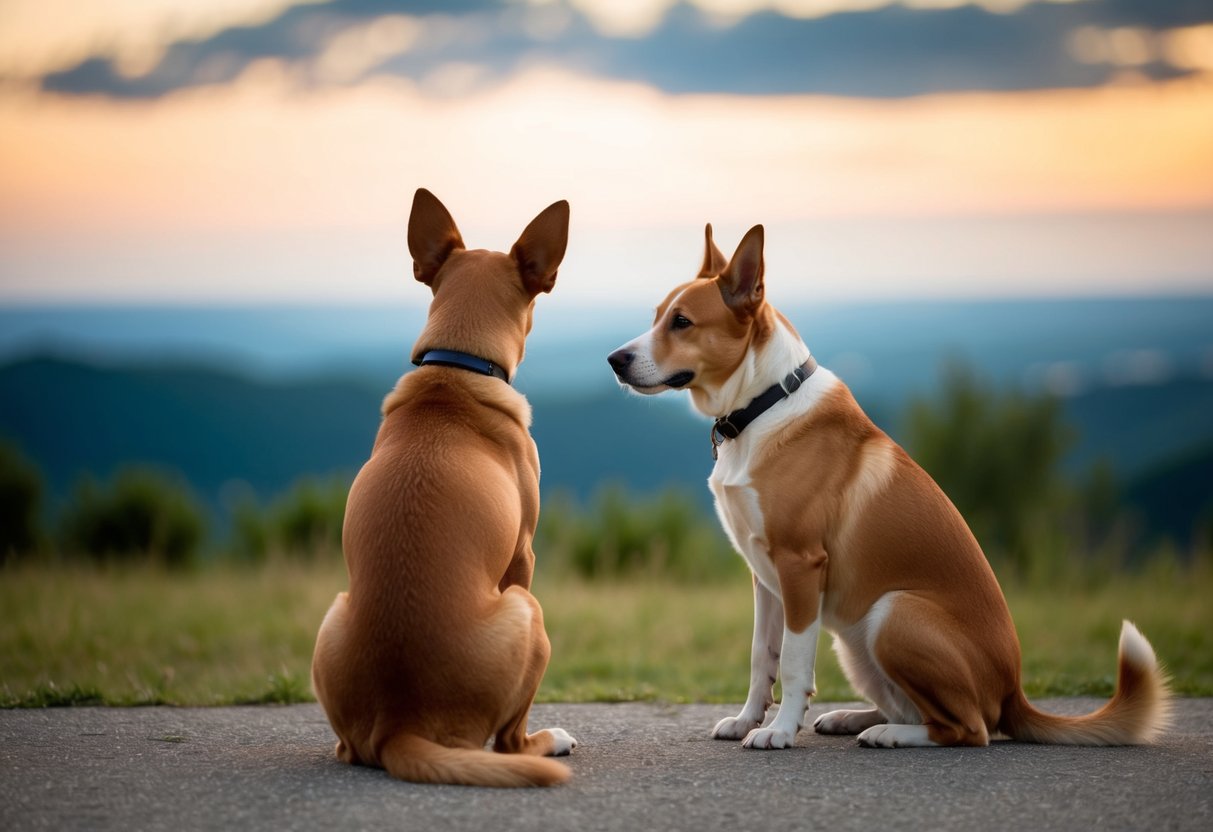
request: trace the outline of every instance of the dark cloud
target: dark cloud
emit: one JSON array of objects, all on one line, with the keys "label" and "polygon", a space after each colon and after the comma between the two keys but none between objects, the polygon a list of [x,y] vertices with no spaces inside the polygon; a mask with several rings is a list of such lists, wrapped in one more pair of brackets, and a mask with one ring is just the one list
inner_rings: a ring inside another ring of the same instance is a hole
[{"label": "dark cloud", "polygon": [[[502,80],[526,63],[542,60],[607,77],[642,81],[672,93],[727,92],[745,94],[815,93],[862,97],[902,97],[942,91],[1036,89],[1092,86],[1107,82],[1115,67],[1080,63],[1071,55],[1070,38],[1080,26],[1134,26],[1158,30],[1213,21],[1213,5],[1204,0],[1090,0],[1071,4],[1032,3],[1012,14],[993,14],[973,5],[932,11],[895,6],[803,20],[768,11],[756,13],[723,27],[690,5],[675,6],[654,31],[639,39],[603,36],[576,10],[564,9],[562,25],[553,31],[538,31],[527,15],[560,13],[489,0],[397,2],[390,0],[334,0],[324,4],[290,8],[268,23],[225,30],[205,40],[175,43],[150,73],[126,78],[108,58],[93,58],[42,79],[43,89],[66,94],[148,99],[193,86],[230,82],[254,60],[273,57],[294,64],[303,83],[326,83],[314,70],[314,62],[334,35],[387,14],[418,15],[429,27],[408,52],[365,69],[362,74],[394,74],[421,80],[446,63],[458,62],[480,67],[484,80]],[[1180,71],[1158,61],[1138,69],[1154,79],[1178,75]]]}]

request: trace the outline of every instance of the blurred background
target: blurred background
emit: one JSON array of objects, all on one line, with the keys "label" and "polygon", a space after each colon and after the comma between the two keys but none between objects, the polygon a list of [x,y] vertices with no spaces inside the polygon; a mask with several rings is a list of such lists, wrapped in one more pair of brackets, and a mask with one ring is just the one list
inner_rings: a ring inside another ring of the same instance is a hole
[{"label": "blurred background", "polygon": [[820,361],[845,379],[869,413],[937,478],[968,519],[1005,583],[1200,569],[1213,540],[1213,6],[1199,0],[264,0],[2,0],[0,23],[0,554],[11,565],[152,562],[182,566],[338,558],[345,488],[371,448],[381,399],[403,371],[430,295],[412,276],[404,237],[413,190],[424,185],[448,205],[470,246],[506,250],[533,215],[558,198],[572,202],[570,245],[554,294],[542,297],[518,385],[531,399],[544,474],[539,572],[576,580],[639,575],[694,582],[744,574],[711,516],[708,427],[681,396],[630,399],[615,386],[604,356],[644,328],[667,289],[695,274],[707,221],[727,254],[751,224],[766,224],[768,296],[792,321]]}]

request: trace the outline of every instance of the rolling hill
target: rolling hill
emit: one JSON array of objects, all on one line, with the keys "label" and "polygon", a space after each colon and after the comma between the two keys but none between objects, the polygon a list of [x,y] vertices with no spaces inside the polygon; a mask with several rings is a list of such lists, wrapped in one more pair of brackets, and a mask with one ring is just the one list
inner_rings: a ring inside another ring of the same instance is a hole
[{"label": "rolling hill", "polygon": [[[41,467],[53,502],[63,498],[82,474],[105,477],[124,464],[148,463],[181,472],[204,501],[218,511],[231,484],[244,482],[263,498],[274,497],[302,475],[352,476],[368,455],[377,429],[379,403],[391,382],[378,389],[367,381],[339,376],[288,381],[260,379],[198,364],[95,364],[78,358],[41,355],[0,366],[0,438],[10,440]],[[605,482],[615,482],[641,494],[675,484],[710,502],[704,483],[711,469],[707,424],[680,397],[642,398],[607,389],[562,396],[532,392],[535,437],[541,451],[544,492],[564,491],[584,500]],[[1163,529],[1183,529],[1190,512],[1206,508],[1213,488],[1209,478],[1209,448],[1213,446],[1213,380],[1189,376],[1154,385],[1099,387],[1065,400],[1066,412],[1081,438],[1069,456],[1072,468],[1081,468],[1098,458],[1108,459],[1127,484],[1126,494]],[[895,411],[882,403],[863,401],[876,420],[897,438]]]}]

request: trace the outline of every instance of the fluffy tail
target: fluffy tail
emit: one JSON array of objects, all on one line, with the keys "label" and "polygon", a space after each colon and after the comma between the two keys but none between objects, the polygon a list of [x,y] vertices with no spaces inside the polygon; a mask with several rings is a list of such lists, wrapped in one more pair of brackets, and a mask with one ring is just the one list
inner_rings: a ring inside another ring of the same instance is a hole
[{"label": "fluffy tail", "polygon": [[1151,645],[1132,623],[1126,620],[1122,625],[1118,655],[1118,675],[1115,693],[1110,701],[1096,712],[1085,716],[1069,717],[1047,714],[1035,709],[1020,691],[1005,709],[1000,729],[1014,739],[1037,743],[1083,745],[1130,745],[1150,743],[1170,725],[1172,698],[1166,673],[1160,668]]},{"label": "fluffy tail", "polygon": [[381,763],[392,776],[411,782],[496,787],[522,787],[549,786],[564,782],[571,776],[567,767],[551,759],[531,755],[496,753],[480,749],[449,748],[411,734],[399,734],[386,743],[381,754]]}]

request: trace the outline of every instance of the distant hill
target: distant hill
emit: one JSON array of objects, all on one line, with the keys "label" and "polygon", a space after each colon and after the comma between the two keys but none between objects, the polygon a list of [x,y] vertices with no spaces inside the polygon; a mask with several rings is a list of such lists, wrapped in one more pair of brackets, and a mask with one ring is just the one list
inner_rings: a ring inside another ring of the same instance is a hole
[{"label": "distant hill", "polygon": [[[125,463],[152,463],[180,471],[205,501],[218,509],[227,483],[243,481],[264,499],[277,495],[302,475],[351,476],[367,457],[378,427],[380,402],[390,386],[342,377],[275,382],[189,364],[94,364],[75,358],[41,356],[0,365],[0,438],[9,438],[42,467],[54,499],[63,498],[81,473],[106,477]],[[643,398],[609,390],[558,395],[533,392],[534,434],[541,451],[543,491],[565,491],[585,500],[605,482],[616,482],[641,493],[679,484],[709,504],[705,482],[712,466],[707,421],[692,414],[684,397]],[[1213,380],[1182,377],[1162,384],[1093,388],[1063,402],[1082,439],[1071,454],[1071,467],[1082,468],[1097,458],[1107,458],[1132,489],[1133,501],[1167,528],[1179,528],[1211,493],[1209,448],[1213,448]],[[898,424],[886,402],[861,400],[876,421],[898,439]],[[1196,447],[1204,450],[1189,460],[1183,454]]]},{"label": "distant hill", "polygon": [[83,472],[105,477],[125,463],[152,463],[182,472],[202,498],[217,505],[223,485],[233,480],[245,481],[262,495],[273,495],[287,488],[300,474],[354,473],[370,450],[377,427],[377,414],[382,395],[363,385],[342,381],[313,381],[305,383],[261,383],[212,370],[186,366],[136,367],[103,367],[57,358],[36,358],[0,367],[0,436],[9,437],[42,468],[53,496],[63,496]]}]

